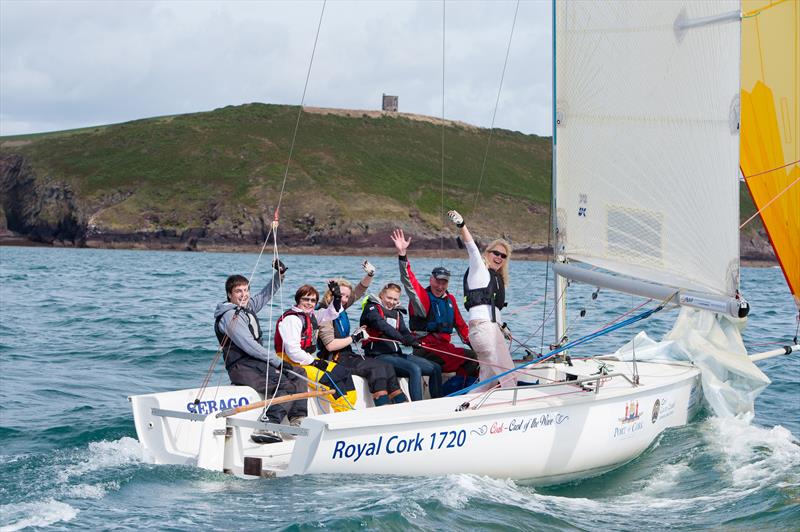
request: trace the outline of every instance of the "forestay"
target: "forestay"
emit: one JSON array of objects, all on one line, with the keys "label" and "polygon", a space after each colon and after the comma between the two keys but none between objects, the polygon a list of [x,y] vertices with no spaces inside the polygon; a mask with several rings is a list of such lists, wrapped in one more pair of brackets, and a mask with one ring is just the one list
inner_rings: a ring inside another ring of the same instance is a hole
[{"label": "forestay", "polygon": [[555,135],[557,225],[559,252],[567,258],[664,285],[729,296],[735,295],[739,283],[738,242],[739,133],[738,128],[740,39],[737,2],[558,2],[556,6],[556,126]]}]

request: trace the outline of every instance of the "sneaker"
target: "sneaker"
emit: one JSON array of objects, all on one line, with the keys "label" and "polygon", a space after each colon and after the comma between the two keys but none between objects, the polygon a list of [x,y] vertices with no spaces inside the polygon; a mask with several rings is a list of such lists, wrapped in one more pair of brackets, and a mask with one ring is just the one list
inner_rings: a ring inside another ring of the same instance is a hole
[{"label": "sneaker", "polygon": [[251,435],[251,439],[254,443],[261,444],[268,444],[281,442],[283,441],[279,434],[273,431],[262,429],[255,429]]},{"label": "sneaker", "polygon": [[289,425],[293,427],[300,427],[303,421],[307,417],[303,416],[299,416],[297,417],[292,417],[289,421]]}]

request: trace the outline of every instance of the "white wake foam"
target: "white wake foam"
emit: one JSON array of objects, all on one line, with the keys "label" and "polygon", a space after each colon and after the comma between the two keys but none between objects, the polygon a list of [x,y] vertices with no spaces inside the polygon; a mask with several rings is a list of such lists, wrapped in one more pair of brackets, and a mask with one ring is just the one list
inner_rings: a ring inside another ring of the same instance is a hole
[{"label": "white wake foam", "polygon": [[0,527],[0,532],[8,532],[20,530],[30,527],[44,527],[55,523],[71,521],[78,514],[78,510],[68,504],[52,499],[46,499],[36,502],[20,503],[0,506],[0,515],[4,524]]},{"label": "white wake foam", "polygon": [[65,483],[74,477],[79,477],[88,473],[104,469],[112,468],[142,461],[142,454],[141,447],[138,441],[129,437],[124,437],[118,440],[110,441],[90,442],[88,450],[80,452],[85,456],[77,463],[66,467],[58,473],[58,480]]},{"label": "white wake foam", "polygon": [[723,419],[714,417],[708,420],[703,428],[704,437],[714,448],[719,450],[723,458],[720,468],[720,473],[728,476],[732,485],[740,489],[758,489],[770,486],[800,486],[800,446],[789,430],[779,425],[769,428],[751,425],[748,419]]},{"label": "white wake foam", "polygon": [[141,461],[141,450],[138,441],[132,438],[125,437],[114,441],[91,442],[88,447],[57,455],[53,468],[56,472],[55,483],[42,493],[43,499],[33,502],[17,503],[0,506],[0,532],[18,530],[29,527],[41,527],[72,520],[80,511],[69,504],[57,499],[88,499],[97,500],[103,498],[109,490],[119,490],[119,482],[115,480],[100,482],[80,482],[82,476],[106,469],[112,469]]}]

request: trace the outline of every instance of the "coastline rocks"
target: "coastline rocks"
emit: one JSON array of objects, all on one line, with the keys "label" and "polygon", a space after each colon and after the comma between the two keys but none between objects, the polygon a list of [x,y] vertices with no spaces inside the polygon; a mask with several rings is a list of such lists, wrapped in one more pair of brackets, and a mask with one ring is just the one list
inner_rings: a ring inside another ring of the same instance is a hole
[{"label": "coastline rocks", "polygon": [[[134,209],[135,215],[110,224],[107,214],[135,199],[135,190],[127,189],[114,190],[93,198],[83,198],[66,183],[52,180],[47,176],[38,177],[25,157],[13,154],[0,156],[0,243],[17,245],[36,244],[83,247],[159,249],[193,251],[251,251],[259,249],[269,233],[275,205],[265,205],[254,214],[253,208],[233,208],[220,199],[211,197],[195,216],[194,222],[186,221],[159,205],[149,206],[146,213]],[[289,198],[281,209],[285,213],[301,213],[281,221],[278,233],[278,244],[287,248],[306,250],[323,248],[332,253],[350,253],[361,247],[385,253],[394,253],[387,235],[396,227],[401,225],[414,242],[414,249],[426,254],[447,250],[452,253],[460,253],[451,227],[440,228],[437,220],[426,218],[414,206],[404,213],[402,205],[375,211],[368,209],[347,217],[338,207],[327,204],[308,213]],[[765,231],[761,228],[739,235],[742,260],[774,262],[775,257]],[[513,233],[502,235],[512,243],[516,253],[533,257],[544,257],[548,251],[544,242],[531,242],[518,238]],[[477,239],[497,234],[501,227],[492,227],[494,220],[486,217],[484,228],[478,222],[473,227]],[[527,209],[539,219],[546,219],[546,208],[532,204]]]}]

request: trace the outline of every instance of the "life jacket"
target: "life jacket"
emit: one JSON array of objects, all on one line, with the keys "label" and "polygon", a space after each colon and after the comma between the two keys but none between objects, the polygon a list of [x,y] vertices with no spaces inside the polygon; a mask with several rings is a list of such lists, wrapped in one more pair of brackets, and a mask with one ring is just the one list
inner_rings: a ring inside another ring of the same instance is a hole
[{"label": "life jacket", "polygon": [[[335,338],[338,339],[349,337],[351,328],[349,318],[346,311],[342,311],[336,319],[332,321]],[[321,339],[319,339],[317,343],[319,358],[329,359],[332,353],[326,349]],[[352,347],[349,345],[337,351],[337,353],[352,353]]]},{"label": "life jacket", "polygon": [[[399,332],[400,328],[400,311],[395,309],[393,311],[394,316],[390,318],[386,318],[386,314],[382,305],[374,301],[366,301],[365,307],[370,304],[374,304],[377,308],[379,314],[381,318],[386,320],[393,319],[395,320],[394,326]],[[366,330],[369,337],[378,338],[382,338],[383,334],[380,330],[367,326]],[[370,340],[363,340],[361,346],[365,349],[371,349],[373,342]]]},{"label": "life jacket", "polygon": [[447,293],[442,297],[436,297],[428,286],[426,290],[430,304],[427,315],[425,316],[410,316],[409,321],[409,326],[412,331],[425,331],[431,333],[441,333],[452,334],[454,328],[455,312],[455,299],[451,294]]},{"label": "life jacket", "polygon": [[490,305],[491,311],[492,322],[496,321],[496,309],[499,310],[506,307],[504,282],[502,276],[492,269],[488,269],[490,276],[489,283],[484,287],[472,289],[468,287],[468,280],[469,268],[464,275],[463,281],[464,295],[464,305],[467,310],[479,305]]},{"label": "life jacket", "polygon": [[244,319],[248,320],[248,328],[255,341],[261,344],[263,334],[256,314],[246,308],[240,307],[228,309],[215,318],[214,330],[221,347],[224,341],[226,345],[223,349],[223,356],[225,363],[226,370],[228,370],[243,359],[248,358],[255,360],[260,360],[251,356],[234,343],[232,339],[228,337],[226,333],[220,330],[220,323],[223,316],[230,311],[235,311],[234,319]]},{"label": "life jacket", "polygon": [[280,333],[279,325],[286,317],[294,315],[299,317],[303,322],[303,326],[301,332],[301,337],[300,348],[311,354],[316,353],[316,341],[318,326],[315,315],[289,309],[277,321],[274,341],[275,351],[284,361],[293,364],[297,364],[284,352],[284,343]]}]

